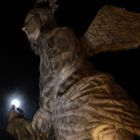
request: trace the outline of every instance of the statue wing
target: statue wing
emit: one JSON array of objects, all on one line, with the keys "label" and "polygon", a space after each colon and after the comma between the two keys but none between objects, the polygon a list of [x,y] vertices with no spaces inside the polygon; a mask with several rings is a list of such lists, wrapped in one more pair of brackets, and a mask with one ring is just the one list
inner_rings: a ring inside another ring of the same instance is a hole
[{"label": "statue wing", "polygon": [[131,12],[128,11],[123,8],[120,8],[112,6],[105,6],[99,10],[96,16],[85,33],[83,40],[84,38],[87,44],[88,42],[89,47],[93,50],[93,53],[96,53],[108,51],[119,51],[131,49],[140,47],[140,14],[135,13]]}]

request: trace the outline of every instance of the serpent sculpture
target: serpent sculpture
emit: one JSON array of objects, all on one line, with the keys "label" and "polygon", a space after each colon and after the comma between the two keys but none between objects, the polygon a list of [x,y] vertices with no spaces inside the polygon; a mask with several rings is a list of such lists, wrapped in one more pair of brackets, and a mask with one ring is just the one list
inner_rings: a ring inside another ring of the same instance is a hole
[{"label": "serpent sculpture", "polygon": [[93,69],[92,65],[88,63],[86,58],[99,52],[112,51],[119,51],[140,47],[140,14],[126,11],[125,9],[107,5],[100,9],[82,38],[78,38],[75,34],[73,30],[68,27],[58,27],[54,17],[54,13],[51,9],[56,9],[54,5],[55,1],[50,1],[50,9],[45,7],[41,8],[36,6],[27,15],[23,29],[25,32],[33,50],[40,58],[40,81],[39,85],[40,89],[40,107],[34,116],[32,123],[33,129],[40,135],[46,135],[47,139],[66,140],[133,140],[134,135],[140,136],[140,110],[136,104],[129,98],[127,94],[114,80],[110,75],[99,72]]}]

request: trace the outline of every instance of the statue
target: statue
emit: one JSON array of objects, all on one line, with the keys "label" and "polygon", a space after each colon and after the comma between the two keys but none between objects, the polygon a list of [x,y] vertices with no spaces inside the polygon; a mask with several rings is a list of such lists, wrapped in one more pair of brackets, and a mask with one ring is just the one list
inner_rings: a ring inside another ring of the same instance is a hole
[{"label": "statue", "polygon": [[99,11],[82,38],[78,38],[75,34],[73,30],[67,27],[58,27],[53,15],[55,10],[57,9],[56,0],[50,0],[50,8],[44,7],[42,8],[37,6],[28,13],[25,21],[25,25],[23,28],[31,45],[31,47],[40,58],[40,81],[39,85],[40,89],[40,107],[34,116],[32,123],[33,128],[35,131],[39,131],[40,135],[46,135],[47,139],[66,140],[132,140],[134,135],[140,136],[140,110],[136,104],[130,99],[125,91],[117,84],[111,76],[97,71],[87,62],[86,58],[97,53],[108,51],[119,51],[136,48],[140,46],[140,14],[129,12],[122,8],[118,8],[113,6],[105,6],[99,10]]},{"label": "statue", "polygon": [[13,104],[9,113],[8,119],[7,132],[11,135],[16,139],[21,140],[35,140],[35,134],[34,132],[31,124],[28,120],[24,118],[24,114],[23,110],[22,110],[19,108],[15,108],[15,107]]}]

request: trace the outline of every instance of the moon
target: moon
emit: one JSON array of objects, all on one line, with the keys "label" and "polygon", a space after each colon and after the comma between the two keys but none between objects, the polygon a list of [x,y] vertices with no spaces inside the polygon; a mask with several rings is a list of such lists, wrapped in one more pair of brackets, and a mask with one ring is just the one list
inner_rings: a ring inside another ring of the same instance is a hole
[{"label": "moon", "polygon": [[11,101],[11,105],[15,105],[16,109],[18,107],[20,107],[20,100],[16,99],[14,99]]}]

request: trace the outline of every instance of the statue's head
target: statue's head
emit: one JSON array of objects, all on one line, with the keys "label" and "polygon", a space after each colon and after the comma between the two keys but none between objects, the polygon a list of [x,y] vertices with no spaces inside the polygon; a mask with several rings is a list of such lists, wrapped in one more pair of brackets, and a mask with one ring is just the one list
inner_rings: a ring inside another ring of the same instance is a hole
[{"label": "statue's head", "polygon": [[[26,34],[28,39],[30,42],[32,47],[36,44],[36,40],[37,41],[39,37],[41,32],[43,31],[47,31],[50,30],[56,26],[56,24],[52,11],[48,8],[36,8],[29,11],[29,12],[26,17],[25,19],[25,23],[23,28],[22,29]],[[33,47],[32,49],[34,49]]]}]

